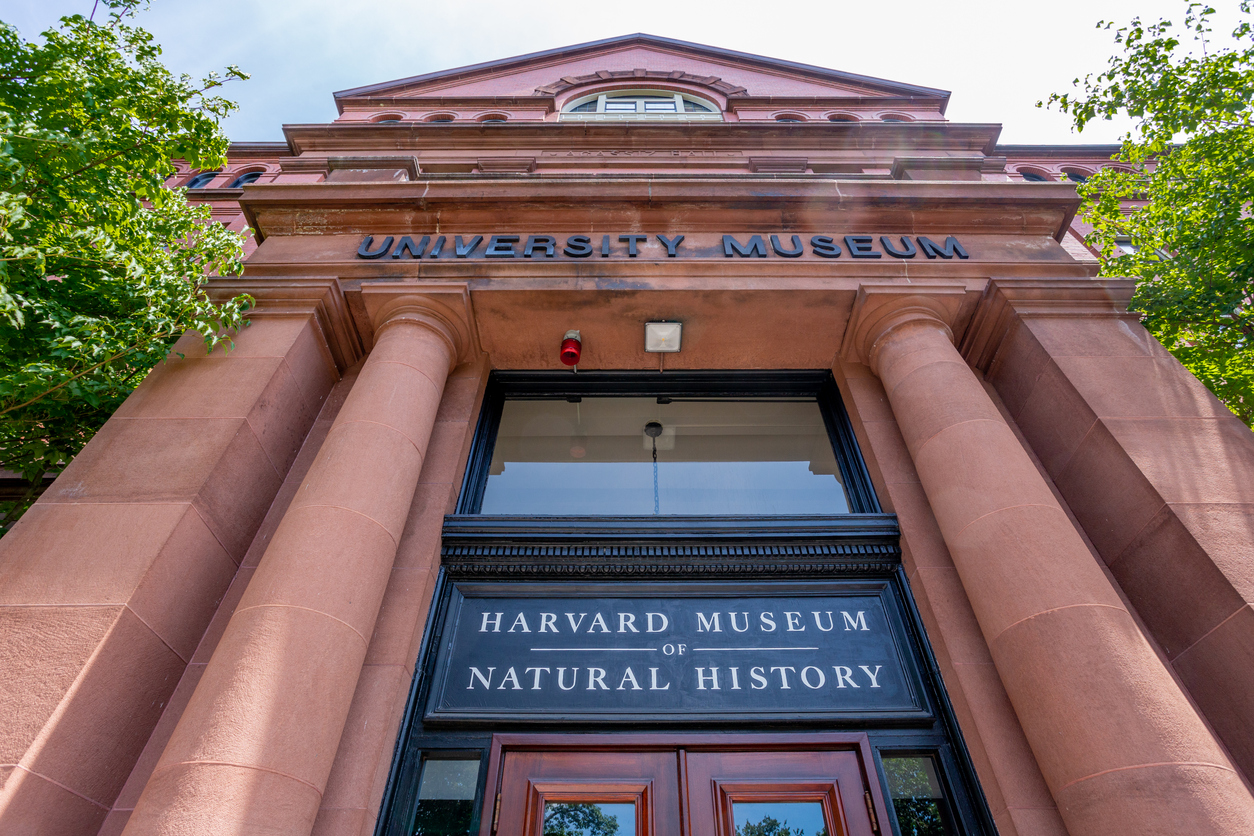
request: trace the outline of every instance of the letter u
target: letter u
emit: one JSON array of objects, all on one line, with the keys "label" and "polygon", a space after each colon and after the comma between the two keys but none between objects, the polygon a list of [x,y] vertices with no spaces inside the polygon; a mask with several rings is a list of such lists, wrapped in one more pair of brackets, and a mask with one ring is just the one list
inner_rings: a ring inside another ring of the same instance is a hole
[{"label": "letter u", "polygon": [[802,256],[804,252],[801,238],[797,235],[791,235],[792,249],[784,249],[781,245],[778,235],[770,235],[771,244],[774,251],[778,256],[789,258],[796,258]]},{"label": "letter u", "polygon": [[375,237],[369,234],[362,242],[358,249],[357,254],[359,257],[367,259],[376,259],[381,258],[387,254],[390,250],[394,240],[394,236],[388,236],[378,250],[373,251],[369,249]]},{"label": "letter u", "polygon": [[885,235],[880,237],[881,243],[885,250],[890,256],[903,259],[912,258],[916,255],[917,249],[907,236],[901,236],[901,240],[906,249],[904,250],[899,250],[894,247],[890,237]]}]

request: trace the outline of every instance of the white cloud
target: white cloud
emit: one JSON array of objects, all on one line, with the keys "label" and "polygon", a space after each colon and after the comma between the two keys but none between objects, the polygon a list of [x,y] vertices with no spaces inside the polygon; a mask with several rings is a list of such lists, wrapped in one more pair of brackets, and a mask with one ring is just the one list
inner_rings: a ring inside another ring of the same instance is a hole
[{"label": "white cloud", "polygon": [[[1127,124],[1097,124],[1081,135],[1071,134],[1066,116],[1034,107],[1036,100],[1071,89],[1072,78],[1102,69],[1114,48],[1110,33],[1094,29],[1098,19],[1182,17],[1181,0],[1061,0],[1052,4],[935,3],[918,0],[885,0],[876,3],[725,0],[717,4],[648,0],[619,4],[550,0],[528,3],[482,0],[436,3],[388,0],[158,0],[139,18],[163,46],[169,67],[198,76],[232,63],[252,74],[252,81],[227,88],[242,107],[225,126],[235,140],[280,140],[282,123],[326,122],[335,117],[332,91],[638,31],[953,91],[948,116],[952,121],[1002,123],[1002,143],[1114,142]],[[3,17],[28,36],[51,25],[60,14],[89,13],[93,0],[9,0]]]}]

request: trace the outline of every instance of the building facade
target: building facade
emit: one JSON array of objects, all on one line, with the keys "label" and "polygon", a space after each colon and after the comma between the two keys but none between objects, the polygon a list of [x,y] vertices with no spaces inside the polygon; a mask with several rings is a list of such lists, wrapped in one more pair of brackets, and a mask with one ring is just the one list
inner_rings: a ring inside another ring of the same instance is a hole
[{"label": "building facade", "polygon": [[421,834],[425,836],[697,836],[1246,834],[1254,832],[1254,563],[1254,443],[1248,430],[1148,335],[1128,308],[1132,281],[1097,277],[1072,181],[1110,164],[1111,146],[998,146],[999,126],[946,121],[947,92],[640,34],[339,92],[334,123],[285,126],[286,143],[236,143],[222,172],[180,171],[175,180],[227,225],[255,230],[244,276],[212,281],[213,293],[258,300],[232,351],[210,354],[188,333],[0,544],[0,834]]}]

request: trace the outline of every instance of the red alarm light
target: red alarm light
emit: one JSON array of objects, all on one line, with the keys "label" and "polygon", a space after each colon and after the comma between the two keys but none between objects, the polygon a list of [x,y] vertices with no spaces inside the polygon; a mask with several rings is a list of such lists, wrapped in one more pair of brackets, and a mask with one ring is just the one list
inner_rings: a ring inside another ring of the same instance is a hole
[{"label": "red alarm light", "polygon": [[559,355],[560,360],[564,365],[571,366],[576,366],[579,362],[581,355],[581,344],[580,331],[576,330],[569,330],[566,333],[561,344]]}]

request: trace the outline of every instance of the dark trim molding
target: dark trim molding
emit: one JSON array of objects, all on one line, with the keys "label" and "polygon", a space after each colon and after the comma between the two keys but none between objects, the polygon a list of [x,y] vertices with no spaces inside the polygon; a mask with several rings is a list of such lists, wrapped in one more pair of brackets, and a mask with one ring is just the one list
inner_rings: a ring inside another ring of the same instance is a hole
[{"label": "dark trim molding", "polygon": [[[592,372],[576,374],[557,372],[493,372],[490,376],[456,512],[449,520],[460,522],[460,516],[478,515],[504,403],[507,399],[575,399],[583,397],[646,396],[685,398],[814,398],[820,407],[833,445],[852,514],[843,517],[878,515],[881,511],[839,391],[829,370],[787,370],[769,371]],[[660,531],[671,520],[676,531],[702,525],[699,536],[719,536],[717,529],[725,527],[737,529],[726,536],[771,536],[780,532],[778,527],[759,532],[754,526],[779,526],[797,518],[766,517],[683,518],[642,518],[654,521],[653,528]],[[586,538],[601,519],[611,527],[628,518],[578,518],[578,528],[569,530],[566,536]],[[821,531],[804,530],[804,524],[788,537],[830,536],[848,537],[852,532],[839,522],[834,529],[820,522]],[[561,518],[537,518],[531,517],[502,525],[524,525],[523,520],[534,522],[561,537]],[[815,521],[842,519],[835,517],[815,518]],[[674,534],[658,534],[669,539]]]},{"label": "dark trim molding", "polygon": [[550,517],[462,514],[445,516],[443,545],[473,546],[488,543],[500,546],[548,549],[558,544],[577,542],[580,548],[593,548],[597,554],[612,554],[606,547],[624,548],[625,543],[638,549],[646,545],[673,549],[680,544],[719,542],[719,548],[729,548],[725,543],[751,543],[754,548],[802,540],[811,546],[826,543],[856,543],[895,544],[900,533],[895,515],[878,513],[813,516],[554,516]]}]

